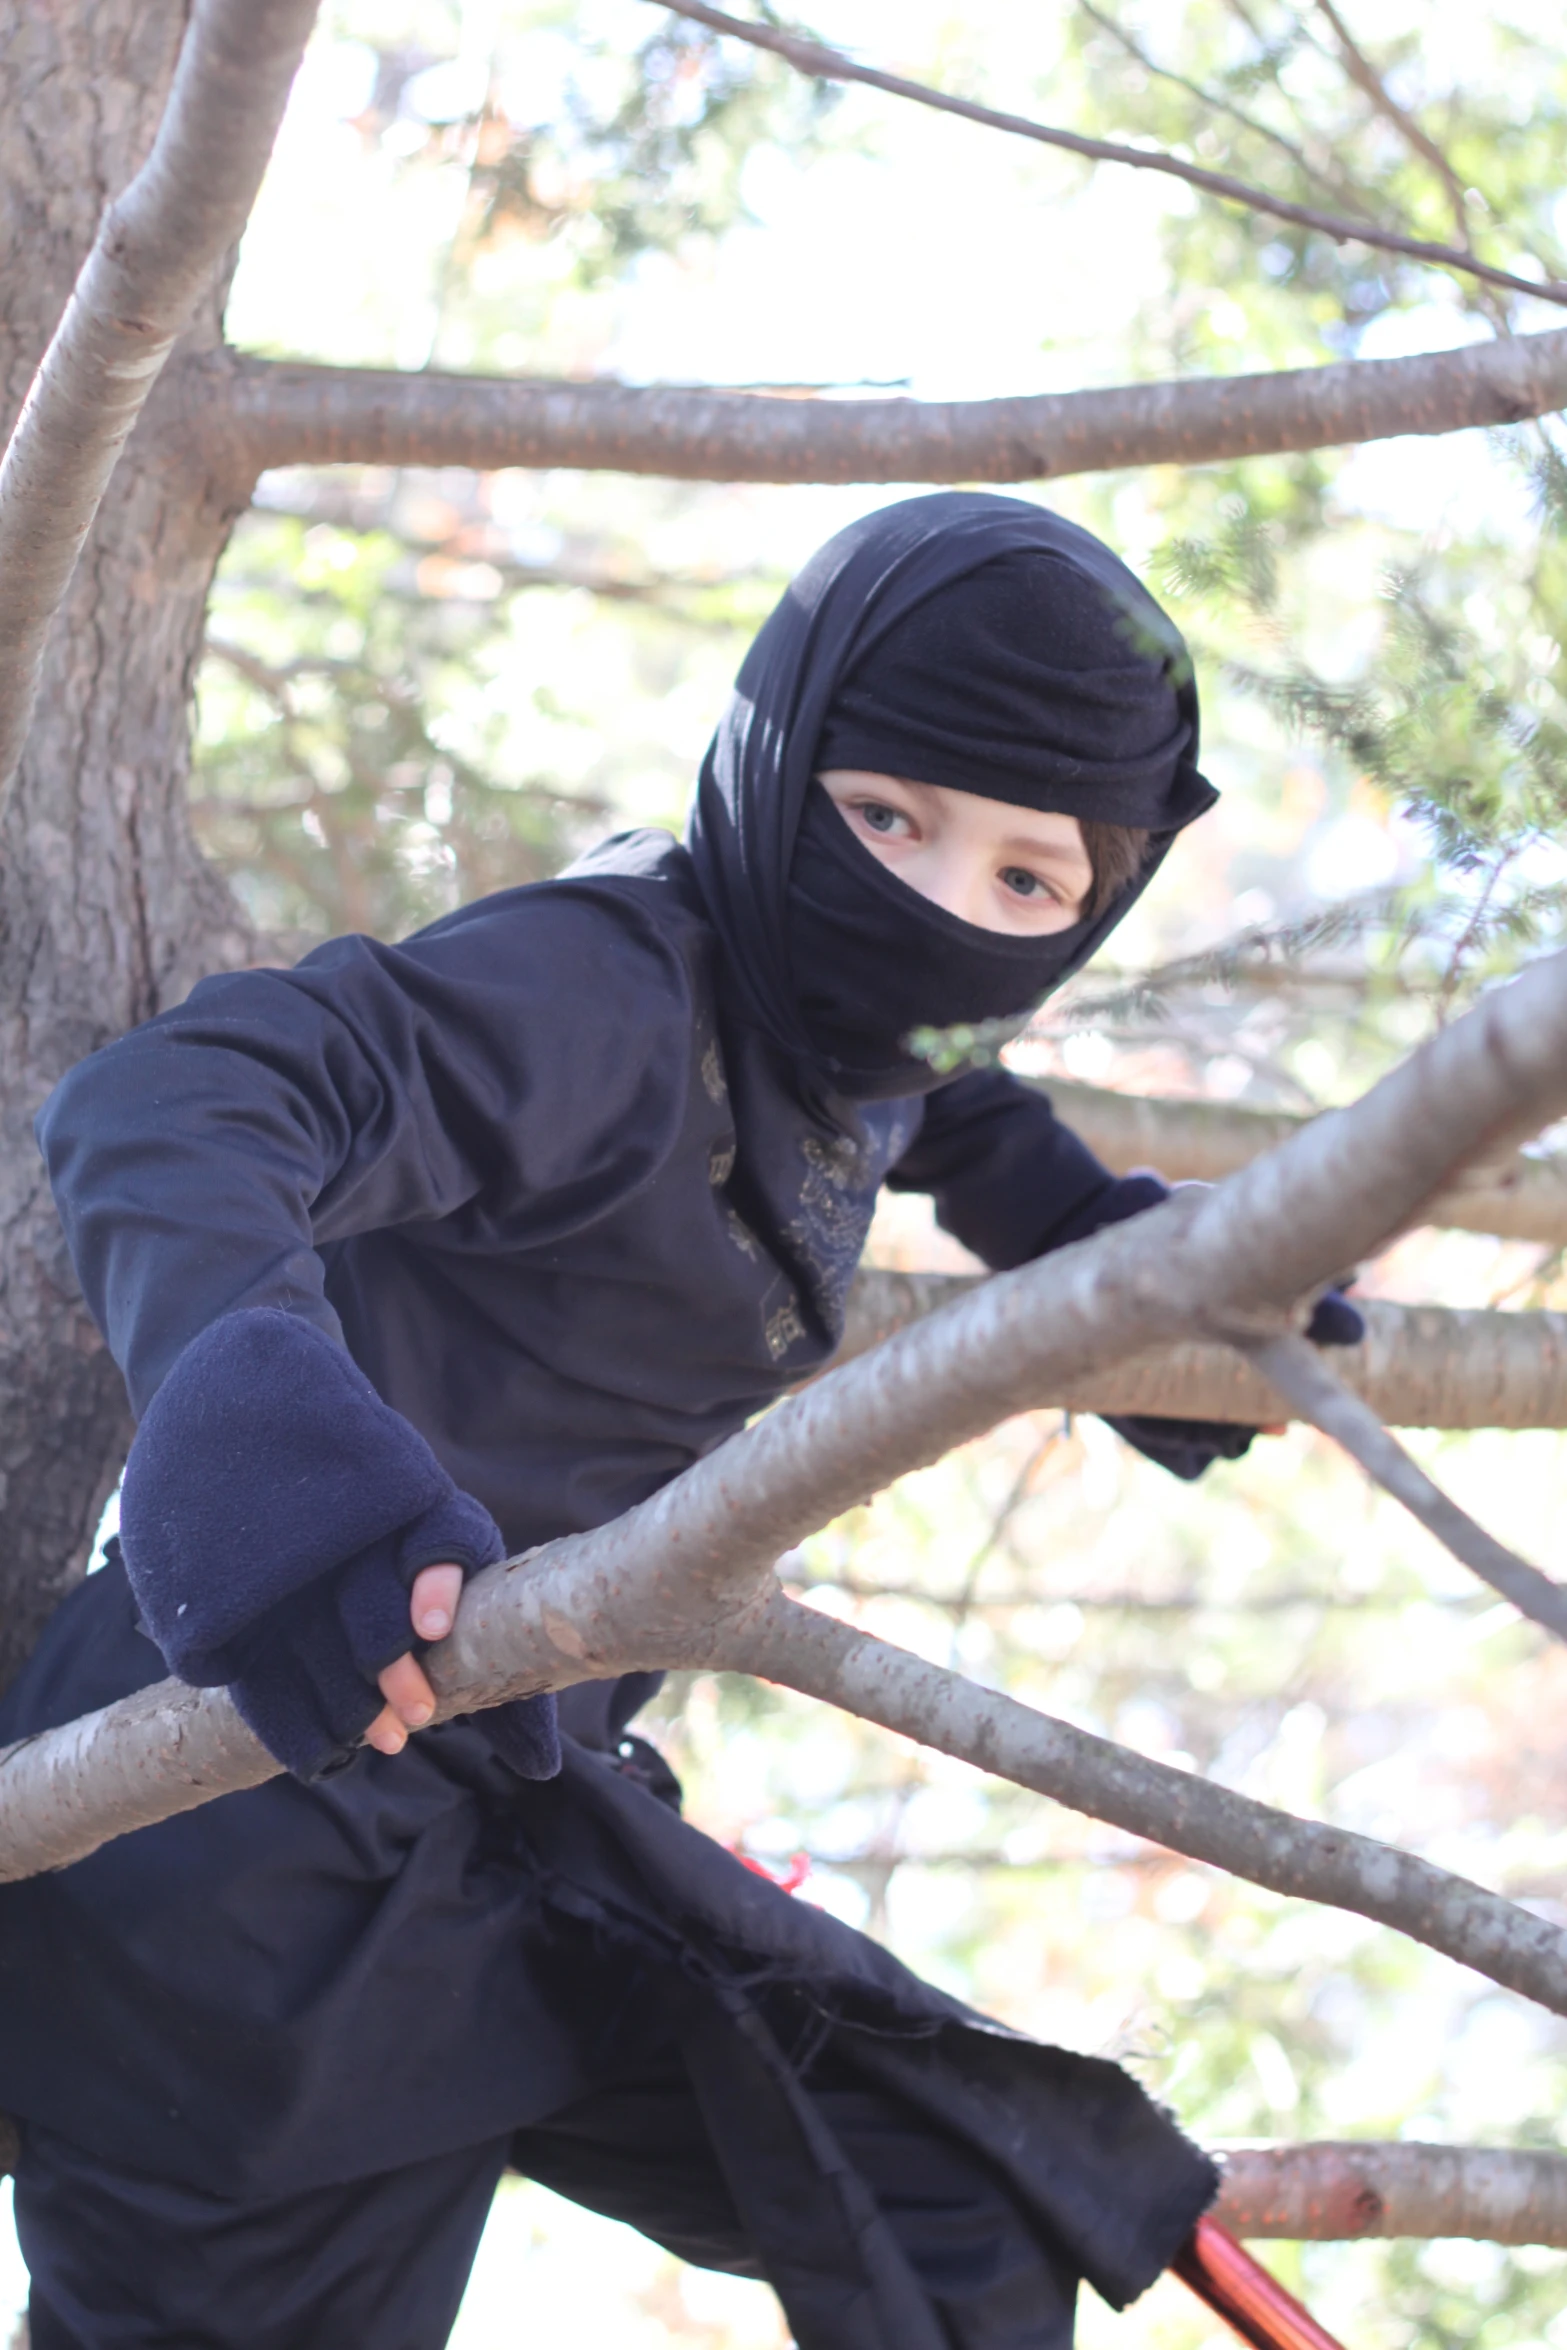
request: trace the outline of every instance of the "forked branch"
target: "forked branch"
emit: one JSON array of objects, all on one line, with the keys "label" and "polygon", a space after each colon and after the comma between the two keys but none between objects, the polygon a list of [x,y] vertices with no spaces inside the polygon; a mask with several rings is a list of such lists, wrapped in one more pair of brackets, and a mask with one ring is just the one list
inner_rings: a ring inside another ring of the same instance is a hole
[{"label": "forked branch", "polygon": [[[1567,2014],[1567,1933],[1415,1857],[1290,1816],[1061,1724],[784,1598],[775,1559],[847,1507],[1086,1372],[1197,1328],[1257,1317],[1259,1336],[1349,1255],[1362,1254],[1475,1151],[1567,1106],[1567,957],[1554,957],[1483,1001],[1350,1108],[1324,1117],[1211,1193],[1177,1196],[1149,1214],[980,1287],[781,1405],[619,1521],[486,1571],[467,1587],[452,1636],[428,1661],[446,1715],[639,1667],[713,1665],[781,1680],[1096,1816],[1273,1889],[1341,1906],[1390,1925],[1556,2010]],[[0,1757],[0,1873],[12,1877],[66,1864],[115,1835],[273,1775],[275,1767],[222,1693],[165,1684],[23,1743]]]},{"label": "forked branch", "polygon": [[0,789],[12,775],[29,725],[45,641],[122,448],[180,332],[242,229],[260,186],[318,0],[196,0],[157,137],[146,163],[108,209],[0,462]]}]

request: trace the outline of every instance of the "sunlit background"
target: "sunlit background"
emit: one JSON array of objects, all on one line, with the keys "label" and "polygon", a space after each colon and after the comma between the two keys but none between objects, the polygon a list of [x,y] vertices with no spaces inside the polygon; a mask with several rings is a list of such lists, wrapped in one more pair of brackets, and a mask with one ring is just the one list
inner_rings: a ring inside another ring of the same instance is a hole
[{"label": "sunlit background", "polygon": [[[1406,353],[1563,322],[1560,313],[1216,209],[1169,182],[1083,164],[865,92],[825,93],[634,0],[345,5],[327,7],[240,261],[229,331],[243,348],[331,362],[978,397]],[[1219,813],[1183,840],[1113,954],[1028,1041],[1028,1066],[1102,1083],[1303,1110],[1346,1097],[1559,922],[1554,746],[1561,721],[1563,567],[1543,438],[1468,435],[1189,472],[1165,468],[1028,490],[1099,530],[1171,595],[1198,648]],[[697,486],[609,477],[353,469],[268,475],[224,559],[199,688],[199,825],[258,920],[288,948],[350,926],[396,937],[464,897],[544,873],[625,823],[676,824],[738,656],[792,568],[825,534],[896,491]],[[1295,1431],[1188,1489],[1128,1452],[1106,1428],[1048,1413],[1012,1423],[825,1532],[787,1566],[820,1604],[1070,1719],[1294,1810],[1403,1843],[1567,1922],[1567,1666],[1314,1437]],[[1358,1920],[1267,1897],[777,1691],[705,1676],[670,1687],[651,1714],[700,1826],[782,1872],[806,1856],[801,1894],[880,1936],[929,1977],[1032,2033],[1124,2060],[1208,2142],[1365,2135],[1566,2148],[1567,2032],[1559,2021]],[[1339,71],[1313,12],[1182,0],[1136,11],[823,0],[812,30],[891,68],[1101,134],[1144,139],[1451,238],[1451,193]],[[765,2288],[703,2273],[521,2181],[500,2195],[454,2339],[460,2350],[568,2340],[575,2350],[774,2350],[786,2336]],[[1365,3],[1354,20],[1401,101],[1450,131],[1470,227],[1554,274],[1565,116],[1557,8]],[[1355,2350],[1567,2350],[1567,2257],[1449,2243],[1267,2248],[1268,2260]],[[1562,1438],[1534,1432],[1411,1440],[1498,1536],[1553,1567],[1567,1488]],[[1567,1303],[1556,1263],[1529,1245],[1420,1233],[1362,1274],[1368,1291],[1447,1304]],[[1084,2298],[1089,2350],[1191,2350],[1222,2337],[1183,2289],[1165,2282],[1123,2318]],[[924,1267],[960,1261],[907,1203],[877,1228],[882,1259]],[[0,2295],[26,2296],[13,2252]]]}]

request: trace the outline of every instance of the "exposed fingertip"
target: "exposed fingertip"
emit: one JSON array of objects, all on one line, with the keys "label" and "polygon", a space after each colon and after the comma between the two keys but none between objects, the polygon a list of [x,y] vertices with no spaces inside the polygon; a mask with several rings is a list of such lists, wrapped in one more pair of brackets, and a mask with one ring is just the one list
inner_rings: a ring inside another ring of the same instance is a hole
[{"label": "exposed fingertip", "polygon": [[433,1706],[419,1700],[401,1709],[401,1719],[410,1730],[425,1727],[433,1717]]},{"label": "exposed fingertip", "polygon": [[416,1628],[422,1637],[433,1640],[444,1638],[451,1628],[452,1617],[445,1609],[437,1607],[428,1609],[419,1618]]}]

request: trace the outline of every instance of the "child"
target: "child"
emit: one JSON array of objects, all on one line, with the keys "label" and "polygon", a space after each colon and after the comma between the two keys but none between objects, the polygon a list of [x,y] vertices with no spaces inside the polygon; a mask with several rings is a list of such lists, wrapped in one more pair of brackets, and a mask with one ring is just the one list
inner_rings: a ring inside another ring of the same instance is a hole
[{"label": "child", "polygon": [[[687,840],[623,835],[557,879],[468,906],[396,948],[347,937],[286,970],[224,976],[70,1073],[39,1128],[79,1278],[142,1419],[124,1488],[123,1553],[65,1602],[4,1710],[10,1739],[177,1671],[222,1682],[292,1775],[126,1838],[67,1871],[0,1892],[0,2106],[23,2118],[15,2209],[33,2280],[33,2350],[199,2344],[219,2350],[436,2350],[448,2332],[496,2180],[509,2163],[706,2265],[770,2279],[804,2350],[1064,2350],[1080,2275],[1120,2306],[1169,2264],[1215,2189],[1213,2167],[1115,2066],[1018,2039],[919,1982],[874,1944],[775,1890],[683,1823],[669,1770],[626,1728],[654,1677],[566,1692],[525,1703],[407,1738],[429,1714],[419,1646],[447,1630],[462,1575],[496,1556],[606,1521],[660,1486],[831,1355],[879,1185],[933,1193],[942,1222],[994,1267],[1013,1266],[1163,1196],[1153,1178],[1113,1179],[1035,1095],[998,1070],[940,1079],[905,1044],[913,1028],[1021,1016],[1101,944],[1214,793],[1196,770],[1197,700],[1177,635],[1127,571],[1088,534],[1025,502],[958,493],[896,504],[833,539],[796,581],[754,644],[702,775]],[[1192,1475],[1236,1432],[1140,1422],[1133,1435]]]}]

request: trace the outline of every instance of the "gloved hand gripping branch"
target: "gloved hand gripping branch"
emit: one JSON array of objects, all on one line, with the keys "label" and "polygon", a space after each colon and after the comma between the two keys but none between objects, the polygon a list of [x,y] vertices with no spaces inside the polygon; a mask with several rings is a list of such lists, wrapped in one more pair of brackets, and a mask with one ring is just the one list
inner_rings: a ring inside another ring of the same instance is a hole
[{"label": "gloved hand gripping branch", "polygon": [[[150,1405],[132,1447],[124,1478],[120,1537],[126,1570],[147,1630],[175,1675],[197,1686],[228,1685],[243,1717],[277,1759],[305,1780],[348,1758],[383,1704],[375,1675],[401,1655],[424,1646],[412,1634],[408,1597],[415,1576],[428,1564],[453,1563],[469,1573],[506,1555],[499,1529],[481,1504],[456,1486],[418,1431],[383,1401],[343,1348],[296,1315],[266,1308],[236,1311],[213,1323],[182,1352]],[[554,1699],[520,1700],[477,1717],[503,1760],[524,1777],[550,1777],[560,1765]]]},{"label": "gloved hand gripping branch", "polygon": [[[1217,1459],[1238,1459],[1246,1453],[1258,1431],[1242,1424],[1142,1415],[1105,1415],[1107,1423],[1127,1442],[1170,1473],[1188,1482],[1197,1479]],[[1116,1180],[1072,1219],[1073,1228],[1054,1247],[1131,1218],[1163,1203],[1171,1194],[1171,1187],[1150,1171],[1140,1171]],[[1315,1303],[1305,1335],[1318,1346],[1357,1345],[1365,1335],[1364,1318],[1340,1290],[1328,1289]]]}]

